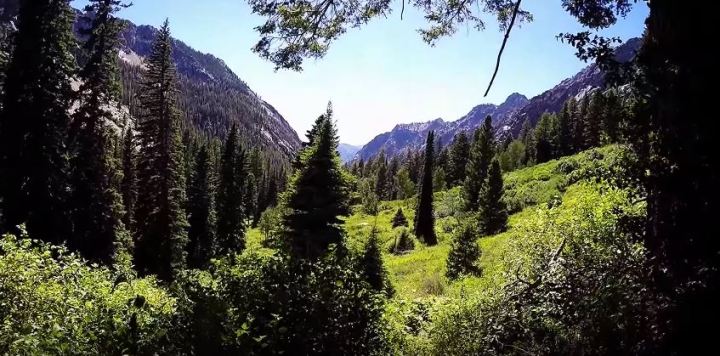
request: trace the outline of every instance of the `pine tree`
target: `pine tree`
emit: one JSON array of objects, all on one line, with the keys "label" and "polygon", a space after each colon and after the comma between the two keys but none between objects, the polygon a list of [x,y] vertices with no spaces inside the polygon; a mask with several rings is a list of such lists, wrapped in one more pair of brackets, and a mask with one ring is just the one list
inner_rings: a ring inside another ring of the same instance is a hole
[{"label": "pine tree", "polygon": [[14,39],[14,49],[7,68],[0,125],[0,193],[3,230],[17,232],[16,226],[27,221],[27,230],[32,237],[59,244],[69,237],[71,228],[67,208],[67,180],[68,168],[66,141],[69,122],[69,111],[72,94],[70,80],[75,71],[75,63],[71,51],[75,45],[72,31],[73,13],[66,0],[22,1],[19,12],[17,32]]},{"label": "pine tree", "polygon": [[245,180],[245,184],[243,188],[243,216],[245,220],[250,221],[254,220],[254,213],[257,209],[258,201],[258,191],[256,183],[255,175],[253,173],[249,173]]},{"label": "pine tree", "polygon": [[570,99],[565,102],[561,111],[557,117],[557,152],[559,156],[566,156],[572,154],[572,128],[571,124],[572,120],[572,116],[575,109],[575,99]]},{"label": "pine tree", "polygon": [[343,240],[342,221],[338,218],[349,213],[348,183],[344,173],[340,166],[340,161],[337,152],[338,141],[332,117],[328,116],[325,120],[319,122],[319,127],[313,128],[316,135],[313,139],[313,144],[300,153],[298,169],[294,173],[283,199],[287,211],[284,217],[287,241],[294,257],[313,259],[323,254],[331,244],[341,244]]},{"label": "pine tree", "polygon": [[183,154],[181,145],[180,118],[175,102],[175,69],[171,59],[172,46],[168,21],[166,19],[153,44],[151,54],[147,62],[147,70],[141,87],[140,102],[142,107],[138,130],[140,149],[138,167],[138,180],[139,192],[135,217],[137,226],[136,261],[139,271],[144,274],[156,274],[161,280],[172,281],[176,275],[186,265],[187,221],[184,208],[186,201],[185,172],[183,165]]},{"label": "pine tree", "polygon": [[468,163],[470,148],[470,144],[465,132],[462,131],[456,135],[455,140],[451,147],[449,157],[449,167],[447,177],[448,186],[453,187],[462,183],[465,177],[466,167]]},{"label": "pine tree", "polygon": [[256,225],[259,219],[261,213],[266,207],[261,204],[262,199],[265,193],[263,191],[264,187],[262,183],[263,181],[263,164],[261,155],[261,151],[257,148],[253,148],[250,152],[248,162],[250,175],[248,178],[248,186],[246,190],[253,188],[254,192],[251,194],[249,193],[245,196],[254,196],[255,198],[253,202],[250,201],[246,199],[246,205],[250,207],[253,210],[247,210],[246,214],[252,222],[252,226]]},{"label": "pine tree", "polygon": [[242,251],[245,247],[245,240],[244,236],[246,227],[244,222],[243,195],[244,178],[246,174],[245,159],[245,154],[238,143],[237,127],[233,125],[224,145],[222,157],[217,197],[217,232],[216,236],[217,240],[218,254],[223,255]]},{"label": "pine tree", "polygon": [[392,226],[393,228],[402,227],[406,227],[408,226],[408,222],[402,210],[402,208],[398,208],[398,209],[392,220]]},{"label": "pine tree", "polygon": [[589,96],[587,93],[579,102],[576,107],[573,118],[572,128],[573,136],[573,141],[574,152],[579,152],[587,149],[586,144],[586,140],[585,136],[586,130],[585,128],[586,124],[587,112],[589,104]]},{"label": "pine tree", "polygon": [[463,191],[466,204],[465,211],[477,211],[478,207],[478,197],[486,180],[490,163],[495,154],[495,144],[492,129],[492,124],[491,117],[487,116],[482,126],[475,132],[475,136],[473,144],[471,148],[469,160],[467,167]]},{"label": "pine tree", "polygon": [[365,282],[366,280],[371,288],[377,292],[385,292],[391,295],[392,293],[392,288],[389,283],[386,271],[383,264],[382,257],[377,236],[378,232],[374,227],[365,246],[364,250],[359,262]]},{"label": "pine tree", "polygon": [[188,266],[192,268],[206,268],[214,254],[215,243],[214,228],[215,220],[212,197],[212,183],[211,168],[208,151],[206,147],[202,146],[196,156],[196,160],[194,166],[194,172],[189,186],[188,205],[189,226],[188,237],[189,241],[187,250],[188,254]]},{"label": "pine tree", "polygon": [[71,134],[71,146],[73,157],[71,161],[71,199],[70,204],[73,226],[73,233],[68,243],[70,248],[77,251],[90,260],[110,263],[116,251],[121,258],[128,261],[131,248],[129,234],[123,221],[124,211],[121,194],[119,190],[121,182],[121,167],[112,149],[113,143],[119,141],[110,125],[113,119],[113,113],[109,108],[119,97],[119,88],[117,58],[118,38],[122,27],[120,21],[112,15],[122,7],[120,1],[108,0],[92,0],[85,10],[93,15],[92,19],[87,19],[90,27],[81,29],[81,34],[88,37],[84,45],[88,58],[80,73],[82,81],[79,91],[79,107],[74,116]]},{"label": "pine tree", "polygon": [[601,144],[608,144],[618,142],[620,138],[620,126],[623,119],[623,111],[624,109],[620,98],[617,93],[617,89],[610,89],[605,96],[605,109],[602,114],[603,119],[601,123]]},{"label": "pine tree", "polygon": [[554,127],[555,116],[547,113],[544,113],[540,119],[534,131],[535,139],[534,137],[536,161],[538,163],[542,163],[554,158],[554,151],[555,151],[553,139],[554,134],[553,125]]},{"label": "pine tree", "polygon": [[605,103],[603,94],[596,90],[591,97],[585,115],[584,124],[585,122],[584,132],[585,148],[597,147],[600,145],[601,131],[601,125],[604,120],[603,115],[605,111]]},{"label": "pine tree", "polygon": [[432,246],[437,244],[437,239],[435,231],[435,226],[433,202],[433,188],[434,144],[434,132],[429,130],[426,142],[424,165],[415,217],[414,226],[414,232],[416,236],[428,245]]},{"label": "pine tree", "polygon": [[410,235],[408,229],[404,227],[399,227],[401,228],[395,229],[396,233],[395,237],[394,242],[390,248],[389,252],[393,254],[398,255],[405,253],[414,249],[414,241]]},{"label": "pine tree", "polygon": [[396,156],[392,158],[392,159],[388,168],[386,177],[385,177],[388,187],[389,192],[387,198],[389,200],[394,200],[398,199],[399,191],[400,187],[396,183],[396,178],[399,172],[400,168],[400,159]]},{"label": "pine tree", "polygon": [[387,173],[388,170],[387,161],[385,157],[384,151],[381,151],[377,161],[377,171],[375,179],[375,193],[380,200],[387,199],[388,194]]},{"label": "pine tree", "polygon": [[508,217],[506,204],[503,200],[504,191],[502,174],[498,160],[494,159],[491,166],[487,183],[484,187],[479,200],[478,223],[480,232],[482,236],[491,235],[504,231],[507,226],[507,219]]},{"label": "pine tree", "polygon": [[479,275],[481,271],[477,263],[481,255],[481,252],[476,242],[477,237],[476,233],[470,224],[466,224],[460,228],[453,237],[451,249],[447,259],[447,264],[446,276],[451,280],[455,280],[464,275]]},{"label": "pine tree", "polygon": [[134,213],[138,190],[137,183],[136,163],[137,159],[137,146],[132,128],[130,126],[125,132],[123,139],[122,160],[122,165],[123,175],[121,189],[125,211],[123,222],[127,229],[132,229],[135,225]]},{"label": "pine tree", "polygon": [[519,137],[519,139],[525,147],[524,160],[523,164],[527,166],[532,166],[535,162],[535,152],[534,131],[528,119],[526,119],[523,124]]},{"label": "pine tree", "polygon": [[436,167],[435,171],[433,175],[433,188],[435,192],[444,191],[447,187],[446,180],[445,171],[446,170],[441,167]]}]

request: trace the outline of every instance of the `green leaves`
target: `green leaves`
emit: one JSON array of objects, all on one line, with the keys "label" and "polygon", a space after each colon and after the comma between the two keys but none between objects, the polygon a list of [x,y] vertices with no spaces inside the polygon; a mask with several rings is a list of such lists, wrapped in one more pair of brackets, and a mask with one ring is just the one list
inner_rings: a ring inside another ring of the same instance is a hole
[{"label": "green leaves", "polygon": [[[274,0],[248,0],[253,12],[265,18],[265,23],[255,28],[260,35],[260,39],[252,49],[262,57],[270,61],[279,69],[290,69],[300,71],[305,58],[323,58],[332,43],[349,29],[361,27],[375,17],[386,17],[391,13],[390,0],[304,0],[291,2]],[[477,30],[484,30],[485,24],[480,17],[483,12],[496,16],[502,31],[508,25],[514,2],[510,0],[495,0],[441,1],[415,0],[410,3],[424,13],[428,24],[427,28],[418,30],[424,41],[432,45],[441,37],[454,34],[458,25],[469,24]],[[529,21],[533,18],[527,11],[519,10],[518,21]]]},{"label": "green leaves", "polygon": [[176,310],[176,300],[158,286],[154,279],[117,279],[113,271],[105,267],[91,266],[63,248],[6,235],[0,239],[0,352],[14,354],[120,354],[132,349],[140,353],[161,353],[170,347],[167,336]]}]

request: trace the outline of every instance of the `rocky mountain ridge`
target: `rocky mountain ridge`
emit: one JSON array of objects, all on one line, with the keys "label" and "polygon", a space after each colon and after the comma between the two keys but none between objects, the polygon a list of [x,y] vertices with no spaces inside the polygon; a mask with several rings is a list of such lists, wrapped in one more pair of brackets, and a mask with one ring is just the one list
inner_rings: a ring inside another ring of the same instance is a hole
[{"label": "rocky mountain ridge", "polygon": [[[366,160],[384,151],[390,157],[400,154],[410,149],[420,149],[424,144],[426,134],[431,129],[435,131],[444,146],[452,142],[456,134],[462,131],[471,132],[480,126],[485,117],[489,115],[493,118],[493,126],[497,135],[518,134],[525,120],[529,120],[534,126],[544,112],[558,112],[566,100],[572,97],[579,97],[592,89],[604,86],[604,74],[594,62],[575,75],[562,81],[552,88],[530,99],[518,93],[512,93],[501,105],[482,104],[475,107],[466,115],[455,121],[445,121],[441,119],[436,119],[432,121],[397,125],[391,131],[380,134],[363,147],[354,158]],[[616,59],[621,62],[628,62],[634,57],[641,44],[641,38],[632,38],[616,48]]]},{"label": "rocky mountain ridge", "polygon": [[[178,73],[179,104],[188,123],[204,135],[224,139],[233,124],[238,126],[242,141],[248,146],[258,146],[265,150],[275,151],[289,159],[300,146],[301,142],[297,134],[279,112],[270,104],[265,101],[229,68],[224,61],[212,55],[197,51],[178,39],[173,39],[173,57]],[[153,41],[158,30],[152,26],[137,25],[125,19],[125,27],[121,35],[121,47],[118,54],[121,64],[124,91],[123,96],[123,103],[129,107],[131,113],[136,104],[135,95],[144,65],[144,59],[150,54]],[[13,31],[19,0],[0,0],[0,24],[5,31]],[[76,30],[81,26],[81,12],[76,10]]]}]

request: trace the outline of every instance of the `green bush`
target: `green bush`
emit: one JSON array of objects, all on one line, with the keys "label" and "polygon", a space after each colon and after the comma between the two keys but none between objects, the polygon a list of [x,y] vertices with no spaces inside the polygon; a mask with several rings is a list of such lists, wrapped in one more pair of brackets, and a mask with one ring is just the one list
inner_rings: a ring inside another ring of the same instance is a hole
[{"label": "green bush", "polygon": [[232,263],[227,263],[218,267],[219,288],[230,306],[225,322],[227,336],[225,352],[229,354],[369,354],[373,352],[382,352],[384,345],[381,321],[383,295],[372,291],[362,277],[345,258],[337,257],[333,253],[317,262],[294,260],[281,256],[264,256],[247,252]]},{"label": "green bush", "polygon": [[90,264],[63,248],[13,236],[7,235],[0,239],[0,354],[20,355],[31,354],[75,354],[150,354],[177,353],[181,345],[173,328],[177,315],[177,302],[152,278],[138,278],[113,272],[107,268]]},{"label": "green bush", "polygon": [[505,286],[489,290],[466,301],[452,301],[433,316],[433,323],[427,328],[433,353],[441,352],[449,355],[472,354],[515,354],[519,352],[533,354],[590,354],[649,353],[654,342],[652,326],[654,305],[658,302],[647,287],[646,252],[623,227],[625,221],[642,221],[645,205],[631,203],[629,192],[608,185],[583,183],[568,190],[561,205],[554,208],[537,208],[534,217],[525,220],[508,233],[509,245],[500,262]]}]

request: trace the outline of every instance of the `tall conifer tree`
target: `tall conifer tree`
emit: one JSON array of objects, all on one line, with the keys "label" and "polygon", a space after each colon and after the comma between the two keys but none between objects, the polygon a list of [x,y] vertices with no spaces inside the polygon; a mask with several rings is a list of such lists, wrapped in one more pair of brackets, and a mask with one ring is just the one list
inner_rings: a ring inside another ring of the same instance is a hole
[{"label": "tall conifer tree", "polygon": [[601,131],[601,144],[606,144],[618,142],[620,135],[620,126],[623,120],[623,106],[622,101],[619,96],[616,89],[610,89],[605,95],[605,106],[602,114]]},{"label": "tall conifer tree", "polygon": [[113,151],[113,145],[118,142],[118,137],[109,125],[114,119],[111,108],[119,97],[120,86],[117,59],[118,37],[123,25],[113,15],[124,6],[118,0],[91,0],[84,10],[93,17],[83,18],[88,26],[79,31],[88,38],[84,45],[87,57],[86,62],[80,73],[82,81],[79,91],[79,107],[74,116],[70,134],[72,154],[71,165],[71,184],[72,190],[70,206],[73,225],[73,233],[69,240],[69,246],[91,260],[109,263],[117,252],[118,258],[129,262],[132,241],[123,221],[124,210],[120,188],[122,178],[120,164]]},{"label": "tall conifer tree", "polygon": [[574,151],[578,152],[586,149],[586,140],[585,136],[586,130],[585,131],[587,112],[590,98],[588,93],[575,105],[573,125],[573,141]]},{"label": "tall conifer tree", "polygon": [[172,46],[168,21],[166,20],[153,43],[151,55],[148,59],[140,96],[141,114],[139,125],[140,150],[138,168],[139,190],[136,212],[137,235],[136,264],[141,273],[158,275],[161,280],[172,281],[176,275],[186,264],[187,229],[188,225],[184,207],[186,202],[185,174],[181,144],[180,117],[175,103],[176,87],[175,68],[171,58]]},{"label": "tall conifer tree", "polygon": [[188,207],[188,212],[190,228],[188,234],[189,241],[188,246],[188,265],[193,268],[203,268],[207,266],[213,254],[215,245],[214,236],[214,213],[212,197],[212,183],[211,168],[208,151],[206,147],[202,146],[196,156],[194,167],[194,172],[189,186]]},{"label": "tall conifer tree", "polygon": [[544,113],[540,119],[534,131],[534,137],[536,161],[538,163],[542,163],[554,158],[555,147],[554,142],[554,127],[555,115]]},{"label": "tall conifer tree", "polygon": [[466,206],[466,211],[477,211],[478,205],[478,198],[481,191],[486,180],[491,160],[495,154],[495,141],[493,136],[491,116],[487,116],[484,121],[483,125],[476,131],[473,144],[471,148],[469,160],[467,167],[464,185],[464,194]]},{"label": "tall conifer tree", "polygon": [[487,183],[484,187],[480,197],[478,217],[479,228],[481,235],[492,235],[504,231],[507,226],[507,208],[503,199],[504,191],[502,174],[499,162],[495,159],[493,159],[489,173]]},{"label": "tall conifer tree", "polygon": [[448,186],[452,187],[462,183],[465,177],[466,167],[468,163],[470,148],[470,144],[467,135],[464,131],[461,131],[455,138],[450,150],[449,159],[449,170],[447,173],[447,178]]},{"label": "tall conifer tree", "polygon": [[137,183],[137,174],[136,170],[137,154],[137,146],[132,127],[129,127],[125,132],[123,139],[122,155],[123,175],[121,189],[125,211],[123,221],[127,229],[132,230],[135,225],[135,221],[134,216],[138,190]]},{"label": "tall conifer tree", "polygon": [[375,193],[380,200],[387,199],[388,193],[388,179],[387,181],[388,168],[387,161],[383,150],[380,154],[378,157],[377,162],[377,171],[375,179]]},{"label": "tall conifer tree", "polygon": [[572,116],[574,109],[575,102],[573,98],[565,102],[561,111],[557,117],[557,152],[559,156],[564,156],[572,154]]},{"label": "tall conifer tree", "polygon": [[218,254],[222,255],[241,251],[245,248],[245,227],[243,204],[243,192],[244,180],[246,175],[245,154],[238,142],[237,127],[233,125],[224,145],[222,156],[217,198],[217,240]]},{"label": "tall conifer tree", "polygon": [[585,148],[599,147],[601,138],[601,131],[602,123],[604,120],[603,116],[605,111],[605,102],[603,94],[596,90],[591,96],[585,116],[584,123],[585,123],[584,130]]},{"label": "tall conifer tree", "polygon": [[330,244],[341,244],[343,240],[342,222],[338,217],[349,214],[347,179],[341,168],[337,151],[338,141],[334,124],[331,116],[326,116],[324,120],[320,120],[312,130],[315,134],[312,145],[301,151],[298,159],[299,165],[292,177],[287,192],[283,195],[284,204],[287,209],[284,219],[286,228],[286,240],[294,257],[313,259],[323,254]]},{"label": "tall conifer tree", "polygon": [[422,172],[422,177],[420,183],[420,188],[414,223],[414,232],[416,236],[430,246],[437,244],[437,239],[435,231],[435,226],[433,202],[433,195],[434,147],[434,132],[429,130],[426,142],[424,164]]},{"label": "tall conifer tree", "polygon": [[15,231],[17,225],[27,222],[27,228],[32,237],[59,244],[67,239],[71,230],[67,206],[67,180],[68,168],[66,141],[70,119],[69,111],[72,94],[70,79],[75,74],[75,61],[71,53],[74,43],[72,30],[73,14],[67,0],[34,0],[21,2],[18,18],[18,30],[15,36],[14,49],[8,65],[4,99],[0,116],[0,197],[2,204],[3,230]]}]

